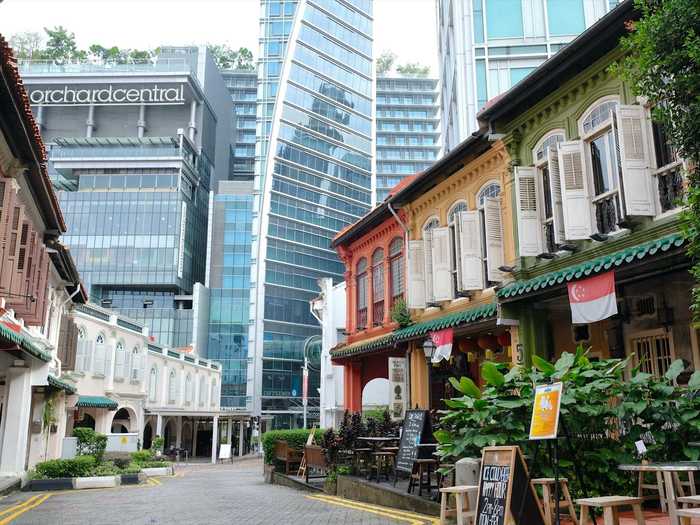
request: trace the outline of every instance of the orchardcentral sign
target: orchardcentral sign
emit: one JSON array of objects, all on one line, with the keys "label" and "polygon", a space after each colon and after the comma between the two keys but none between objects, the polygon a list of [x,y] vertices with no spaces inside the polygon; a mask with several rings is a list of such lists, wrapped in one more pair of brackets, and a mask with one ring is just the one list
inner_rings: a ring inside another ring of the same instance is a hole
[{"label": "orchardcentral sign", "polygon": [[77,105],[169,105],[185,103],[184,90],[184,84],[177,87],[160,87],[156,84],[151,87],[143,88],[114,88],[111,84],[104,88],[92,89],[75,89],[67,86],[57,89],[36,89],[31,91],[29,97],[32,105],[60,105],[64,106]]}]

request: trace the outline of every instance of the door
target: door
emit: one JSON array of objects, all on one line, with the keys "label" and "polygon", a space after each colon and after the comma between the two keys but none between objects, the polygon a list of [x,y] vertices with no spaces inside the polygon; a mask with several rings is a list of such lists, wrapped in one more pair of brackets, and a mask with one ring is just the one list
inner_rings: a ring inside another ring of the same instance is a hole
[{"label": "door", "polygon": [[656,378],[660,378],[667,372],[670,365],[675,358],[672,333],[662,328],[659,329],[636,333],[631,336],[628,342],[628,352],[633,356],[641,371],[652,375]]}]

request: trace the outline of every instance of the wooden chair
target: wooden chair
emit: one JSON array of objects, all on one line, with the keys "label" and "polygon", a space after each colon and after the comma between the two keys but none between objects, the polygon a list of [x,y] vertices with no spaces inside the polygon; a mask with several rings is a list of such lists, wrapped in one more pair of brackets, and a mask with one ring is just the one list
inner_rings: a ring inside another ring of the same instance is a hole
[{"label": "wooden chair", "polygon": [[643,500],[639,498],[624,496],[604,496],[600,497],[585,498],[576,500],[576,503],[580,505],[580,516],[579,525],[587,525],[589,522],[589,508],[602,508],[604,516],[604,525],[619,525],[619,507],[626,506],[631,506],[638,525],[645,525],[644,517],[641,506]]},{"label": "wooden chair", "polygon": [[[653,500],[658,499],[663,513],[667,513],[667,508],[664,487],[663,472],[648,472],[640,471],[638,481],[638,497],[644,500]],[[648,474],[652,474],[655,475],[656,481],[655,483],[647,483],[644,476]],[[645,494],[645,491],[652,492],[656,494]]]},{"label": "wooden chair", "polygon": [[[304,457],[306,458],[305,481],[308,485],[309,479],[325,478],[328,470],[325,456],[322,447],[314,445],[306,445],[304,451]],[[311,473],[313,470],[313,476]]]},{"label": "wooden chair", "polygon": [[[538,478],[530,480],[534,487],[541,487],[543,496],[542,499],[546,525],[552,525],[556,520],[556,495],[555,478]],[[575,508],[569,491],[567,478],[559,478],[560,492],[560,508],[568,508],[569,516],[574,525],[578,525]]]},{"label": "wooden chair", "polygon": [[680,525],[691,525],[691,520],[695,518],[700,519],[700,509],[694,508],[696,509],[678,509],[677,514],[680,520]]},{"label": "wooden chair", "polygon": [[395,460],[396,454],[392,451],[380,450],[382,451],[373,452],[372,457],[374,461],[370,466],[369,479],[371,479],[371,475],[373,471],[376,471],[376,478],[377,482],[380,482],[380,476],[383,471],[388,482],[389,480],[389,473],[390,467],[393,474],[395,467]]},{"label": "wooden chair", "polygon": [[[464,525],[464,519],[467,519],[466,525],[471,525],[475,519],[475,510],[470,510],[469,495],[472,493],[476,494],[478,491],[478,485],[469,485],[467,486],[457,486],[440,488],[441,498],[440,525],[445,525],[448,517],[456,516],[457,521],[457,525]],[[455,501],[455,508],[449,508],[448,505],[450,495],[454,495]]]},{"label": "wooden chair", "polygon": [[369,470],[368,466],[369,467],[371,459],[371,454],[374,449],[368,448],[354,448],[353,451],[353,461],[355,469],[357,473],[361,473],[365,470]]},{"label": "wooden chair", "polygon": [[678,497],[677,500],[679,504],[683,504],[687,509],[689,505],[692,506],[700,506],[700,495],[695,495],[693,496],[686,496]]},{"label": "wooden chair", "polygon": [[301,452],[290,447],[286,441],[280,440],[275,443],[274,454],[277,460],[285,464],[285,474],[289,476],[290,470],[290,466],[296,464],[300,464],[302,457]]},{"label": "wooden chair", "polygon": [[414,462],[413,471],[410,476],[408,488],[408,493],[412,493],[413,490],[417,483],[419,491],[417,495],[422,496],[422,489],[427,488],[429,496],[433,488],[439,488],[432,483],[432,474],[438,463],[436,459],[416,459]]}]

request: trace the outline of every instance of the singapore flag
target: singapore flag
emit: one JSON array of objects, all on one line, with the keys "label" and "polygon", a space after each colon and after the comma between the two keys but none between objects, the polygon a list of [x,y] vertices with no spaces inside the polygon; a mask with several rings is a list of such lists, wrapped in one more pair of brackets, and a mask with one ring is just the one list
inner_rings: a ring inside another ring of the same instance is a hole
[{"label": "singapore flag", "polygon": [[618,313],[616,297],[614,272],[609,272],[586,279],[567,284],[572,316],[572,324],[587,324],[605,319]]},{"label": "singapore flag", "polygon": [[436,348],[432,358],[432,363],[439,363],[442,359],[449,360],[451,355],[453,339],[453,328],[449,328],[443,330],[437,331],[430,334],[433,341],[436,346]]}]

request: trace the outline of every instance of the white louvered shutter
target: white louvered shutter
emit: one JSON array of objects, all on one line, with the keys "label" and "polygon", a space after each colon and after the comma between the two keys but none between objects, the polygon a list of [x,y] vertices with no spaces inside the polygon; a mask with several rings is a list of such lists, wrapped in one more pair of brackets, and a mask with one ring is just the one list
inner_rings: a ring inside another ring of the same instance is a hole
[{"label": "white louvered shutter", "polygon": [[115,366],[115,377],[122,378],[126,378],[125,369],[125,351],[123,347],[117,347],[116,353]]},{"label": "white louvered shutter", "polygon": [[104,373],[105,359],[105,354],[106,344],[97,344],[95,345],[93,373],[100,374]]},{"label": "white louvered shutter", "polygon": [[422,309],[426,307],[426,278],[424,268],[425,263],[424,256],[424,241],[409,241],[408,246],[407,299],[409,308]]},{"label": "white louvered shutter", "polygon": [[480,220],[478,211],[465,211],[459,213],[460,229],[460,245],[461,249],[460,260],[462,267],[462,291],[482,290],[484,281],[483,272]]},{"label": "white louvered shutter", "polygon": [[92,371],[92,367],[94,360],[94,354],[96,350],[94,341],[87,341],[85,346],[84,371],[88,372]]},{"label": "white louvered shutter", "polygon": [[450,232],[449,227],[440,227],[431,229],[432,237],[432,260],[433,282],[433,296],[435,301],[444,301],[454,299],[454,289],[452,284],[450,236]]},{"label": "white louvered shutter", "polygon": [[461,250],[461,226],[459,216],[455,215],[453,228],[451,230],[451,242],[454,246],[454,253],[450,250],[452,268],[456,273],[457,290],[463,290],[462,266],[460,258]]},{"label": "white louvered shutter", "polygon": [[111,371],[112,357],[112,349],[106,345],[105,349],[105,353],[104,372],[105,377],[109,376]]},{"label": "white louvered shutter", "polygon": [[583,145],[581,141],[572,141],[568,142],[559,142],[558,147],[558,152],[562,197],[565,235],[567,240],[588,239],[592,232],[592,220],[590,196],[583,163]]},{"label": "white louvered shutter", "polygon": [[493,198],[489,197],[484,200],[484,211],[487,265],[488,281],[499,282],[503,280],[503,275],[499,267],[504,265],[504,257],[503,234],[501,212],[501,201],[500,197]]},{"label": "white louvered shutter", "polygon": [[83,339],[79,339],[77,343],[76,360],[75,367],[76,371],[81,372],[85,371],[86,358],[87,352],[87,342]]},{"label": "white louvered shutter", "polygon": [[[564,224],[564,216],[559,159],[555,148],[550,148],[547,153],[548,157],[549,181],[549,189],[551,198],[553,218],[554,242],[559,245],[565,243],[566,238]],[[546,187],[543,191],[547,191]]]},{"label": "white louvered shutter", "polygon": [[424,265],[425,287],[425,299],[426,303],[434,302],[434,295],[433,291],[434,279],[432,264],[432,230],[425,230],[423,233],[423,239],[424,247],[423,245]]},{"label": "white louvered shutter", "polygon": [[520,256],[536,256],[544,252],[543,230],[540,212],[539,193],[537,189],[536,168],[515,166],[515,177],[517,196],[516,202],[518,222],[518,239]]},{"label": "white louvered shutter", "polygon": [[616,140],[619,146],[622,171],[622,180],[623,198],[626,214],[632,216],[655,216],[655,202],[653,182],[651,172],[651,156],[648,146],[650,142],[648,135],[648,130],[643,107],[638,105],[624,105],[619,106],[615,116],[617,132]]}]

